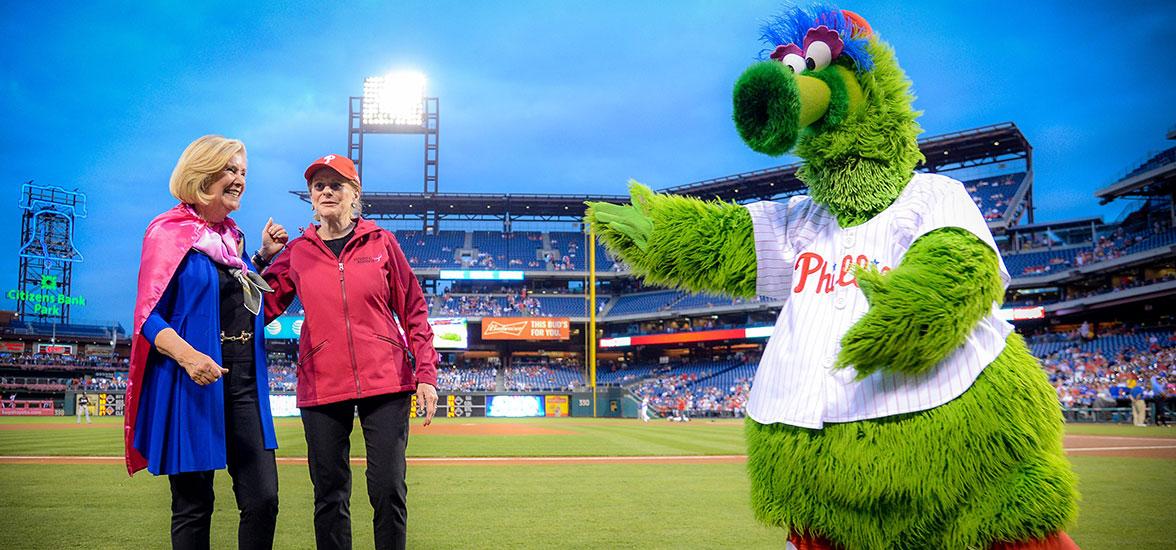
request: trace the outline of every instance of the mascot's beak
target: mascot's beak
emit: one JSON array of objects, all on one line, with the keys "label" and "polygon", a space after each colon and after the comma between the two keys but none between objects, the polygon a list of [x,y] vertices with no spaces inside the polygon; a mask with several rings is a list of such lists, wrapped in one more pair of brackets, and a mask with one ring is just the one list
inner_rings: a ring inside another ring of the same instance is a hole
[{"label": "mascot's beak", "polygon": [[[862,90],[852,72],[840,66],[834,66],[816,73],[794,74],[788,66],[774,61],[765,61],[752,66],[737,81],[734,92],[734,120],[741,137],[753,150],[775,156],[781,155],[792,149],[804,128],[817,123],[835,125],[840,123],[851,109],[862,103]],[[833,113],[836,120],[828,120]]]}]

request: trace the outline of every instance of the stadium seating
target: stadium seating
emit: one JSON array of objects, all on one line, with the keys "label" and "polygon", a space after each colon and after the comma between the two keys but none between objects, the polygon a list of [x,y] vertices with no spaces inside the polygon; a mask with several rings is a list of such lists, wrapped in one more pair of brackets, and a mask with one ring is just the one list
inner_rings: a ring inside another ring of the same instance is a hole
[{"label": "stadium seating", "polygon": [[1176,145],[1156,154],[1128,173],[1121,179],[1128,179],[1151,170],[1176,162]]},{"label": "stadium seating", "polygon": [[963,182],[965,187],[971,195],[987,221],[991,221],[1005,216],[1013,198],[1023,181],[1026,173],[1019,173],[998,177],[973,180]]},{"label": "stadium seating", "polygon": [[564,366],[548,363],[520,363],[504,369],[504,379],[507,391],[566,390],[573,387],[581,387],[585,385],[580,367]]}]

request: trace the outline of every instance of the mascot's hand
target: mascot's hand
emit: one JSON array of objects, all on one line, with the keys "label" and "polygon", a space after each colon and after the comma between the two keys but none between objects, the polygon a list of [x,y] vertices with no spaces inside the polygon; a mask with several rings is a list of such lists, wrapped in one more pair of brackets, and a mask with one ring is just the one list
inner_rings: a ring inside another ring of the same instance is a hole
[{"label": "mascot's hand", "polygon": [[856,379],[862,380],[885,365],[880,364],[875,361],[880,327],[885,335],[885,327],[878,326],[881,320],[875,310],[876,302],[885,301],[886,289],[886,275],[882,273],[874,266],[865,267],[855,266],[852,271],[857,283],[871,307],[868,312],[846,332],[841,341],[841,350],[838,355],[835,368],[854,367],[857,371]]},{"label": "mascot's hand", "polygon": [[585,217],[602,236],[609,236],[615,241],[629,241],[643,252],[647,249],[649,236],[653,228],[648,212],[648,203],[654,192],[647,187],[630,179],[631,205],[618,205],[602,202],[587,202],[588,207]]}]

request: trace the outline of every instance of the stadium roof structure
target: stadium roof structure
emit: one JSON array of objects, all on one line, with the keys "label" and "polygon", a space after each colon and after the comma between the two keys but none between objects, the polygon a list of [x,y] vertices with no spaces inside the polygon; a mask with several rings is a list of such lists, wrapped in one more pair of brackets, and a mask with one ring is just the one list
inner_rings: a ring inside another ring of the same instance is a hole
[{"label": "stadium roof structure", "polygon": [[1142,163],[1135,167],[1120,179],[1108,186],[1095,192],[1095,196],[1100,199],[1100,204],[1106,204],[1118,198],[1139,198],[1169,195],[1176,189],[1176,145],[1151,156]]},{"label": "stadium roof structure", "polygon": [[[584,215],[584,201],[628,202],[628,195],[529,194],[367,192],[363,194],[365,217],[381,220],[421,220],[425,226],[437,227],[442,220],[500,221],[508,224],[513,221],[579,221]],[[940,172],[1019,160],[1026,162],[1025,171],[1030,174],[1021,194],[1031,198],[1032,148],[1015,123],[1007,122],[928,138],[919,142],[926,161],[919,169],[931,172]],[[805,187],[795,174],[801,163],[793,164],[743,173],[660,189],[660,192],[737,202],[772,199],[800,194]],[[309,193],[305,191],[290,191],[304,201],[309,201]]]}]

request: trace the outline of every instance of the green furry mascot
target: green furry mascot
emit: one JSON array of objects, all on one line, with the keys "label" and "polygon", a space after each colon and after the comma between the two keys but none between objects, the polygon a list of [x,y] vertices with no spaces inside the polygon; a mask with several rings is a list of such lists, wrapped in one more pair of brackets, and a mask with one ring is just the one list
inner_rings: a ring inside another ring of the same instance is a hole
[{"label": "green furry mascot", "polygon": [[776,156],[794,149],[804,164],[798,172],[810,195],[743,205],[656,194],[640,184],[631,183],[632,205],[590,203],[586,218],[610,249],[648,282],[690,290],[775,298],[785,302],[752,384],[746,430],[753,509],[759,521],[787,529],[790,545],[800,548],[1077,548],[1062,529],[1076,517],[1076,482],[1062,448],[1062,419],[1055,393],[1021,338],[995,314],[1010,279],[981,214],[959,181],[913,170],[922,159],[909,85],[892,52],[858,15],[826,6],[779,16],[764,27],[765,60],[750,67],[734,86],[734,121],[743,140],[754,150]]}]

